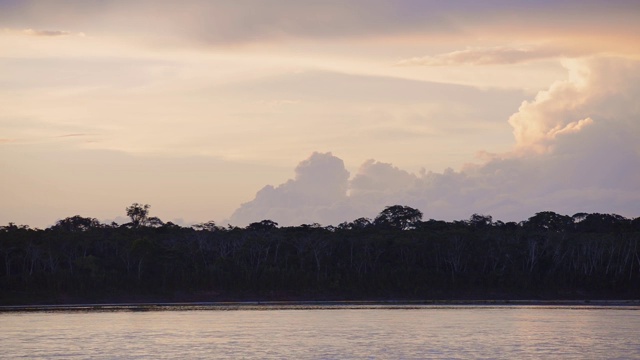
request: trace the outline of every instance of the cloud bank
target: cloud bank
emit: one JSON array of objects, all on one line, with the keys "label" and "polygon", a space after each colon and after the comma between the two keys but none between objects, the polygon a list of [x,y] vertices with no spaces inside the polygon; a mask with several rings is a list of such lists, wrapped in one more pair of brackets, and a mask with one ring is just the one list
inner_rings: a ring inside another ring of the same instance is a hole
[{"label": "cloud bank", "polygon": [[607,212],[632,217],[640,216],[640,123],[640,62],[616,58],[593,58],[567,63],[569,79],[555,83],[546,90],[539,92],[533,100],[523,102],[518,111],[507,120],[513,129],[515,144],[511,151],[500,154],[488,154],[485,163],[468,165],[457,171],[449,169],[441,173],[429,172],[413,174],[386,163],[368,159],[351,178],[341,159],[329,153],[315,153],[296,168],[296,177],[277,187],[267,186],[257,193],[255,199],[240,206],[229,219],[235,226],[269,218],[285,226],[316,222],[326,225],[352,220],[362,216],[373,217],[387,205],[400,204],[419,208],[427,218],[451,220],[468,218],[472,213],[484,213],[506,221],[523,220],[537,212],[548,210],[569,214],[580,212]]}]

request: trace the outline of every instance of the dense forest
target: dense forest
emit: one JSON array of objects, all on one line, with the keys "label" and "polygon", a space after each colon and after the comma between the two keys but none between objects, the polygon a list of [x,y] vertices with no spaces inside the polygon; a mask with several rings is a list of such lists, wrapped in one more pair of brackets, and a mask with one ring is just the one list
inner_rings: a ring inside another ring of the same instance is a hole
[{"label": "dense forest", "polygon": [[125,224],[104,224],[93,218],[74,216],[61,220],[47,229],[35,229],[10,223],[0,228],[0,304],[96,302],[168,301],[430,299],[640,299],[640,218],[628,219],[615,214],[581,213],[569,216],[547,211],[538,213],[521,223],[494,221],[491,216],[474,214],[468,220],[448,222],[435,220],[423,221],[420,210],[398,205],[387,207],[374,219],[363,218],[333,226],[323,227],[316,223],[284,228],[269,219],[243,227],[221,227],[212,222],[184,227],[149,216],[149,206],[135,203],[125,209],[132,222]]}]

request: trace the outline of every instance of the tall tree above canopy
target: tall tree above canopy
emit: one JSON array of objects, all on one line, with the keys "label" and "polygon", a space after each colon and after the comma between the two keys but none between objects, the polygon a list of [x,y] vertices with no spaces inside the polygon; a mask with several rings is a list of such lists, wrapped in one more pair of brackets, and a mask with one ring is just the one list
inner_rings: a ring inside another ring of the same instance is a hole
[{"label": "tall tree above canopy", "polygon": [[531,217],[524,223],[526,227],[540,230],[557,231],[564,231],[573,228],[574,220],[571,216],[561,215],[551,211],[544,211],[537,213]]},{"label": "tall tree above canopy", "polygon": [[75,232],[80,232],[88,230],[92,228],[96,228],[100,227],[100,223],[97,219],[88,217],[84,217],[78,215],[66,218],[58,221],[51,229],[58,229],[66,231]]},{"label": "tall tree above canopy", "polygon": [[133,203],[132,205],[126,208],[126,213],[131,219],[131,225],[135,228],[146,225],[149,219],[148,217],[150,205],[146,204],[143,205],[138,203]]},{"label": "tall tree above canopy", "polygon": [[423,215],[420,210],[408,206],[394,205],[392,206],[388,206],[375,218],[374,223],[375,225],[386,226],[402,230],[414,229],[421,220]]}]

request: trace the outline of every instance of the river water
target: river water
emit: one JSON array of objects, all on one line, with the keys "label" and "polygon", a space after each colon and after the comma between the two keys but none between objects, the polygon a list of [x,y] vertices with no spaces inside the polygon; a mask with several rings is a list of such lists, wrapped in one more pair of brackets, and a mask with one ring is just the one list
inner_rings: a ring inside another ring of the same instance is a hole
[{"label": "river water", "polygon": [[460,306],[427,306],[351,308],[339,307],[300,309],[254,308],[250,310],[130,311],[16,312],[0,313],[0,358],[57,359],[340,359],[640,359],[640,307]]}]

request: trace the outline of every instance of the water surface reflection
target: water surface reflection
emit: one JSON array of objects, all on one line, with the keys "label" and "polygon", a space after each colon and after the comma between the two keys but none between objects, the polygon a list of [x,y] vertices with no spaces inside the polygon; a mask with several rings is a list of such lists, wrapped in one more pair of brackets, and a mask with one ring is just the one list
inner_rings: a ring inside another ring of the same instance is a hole
[{"label": "water surface reflection", "polygon": [[413,359],[436,358],[485,359],[494,358],[619,359],[640,358],[640,310],[636,307],[442,306],[362,308],[336,307],[331,309],[301,309],[214,311],[199,310],[189,311],[8,313],[0,314],[0,347],[6,358],[28,358],[103,359],[122,358],[155,359],[189,358],[193,359],[228,358],[301,358],[305,359],[348,358],[396,358]]}]

